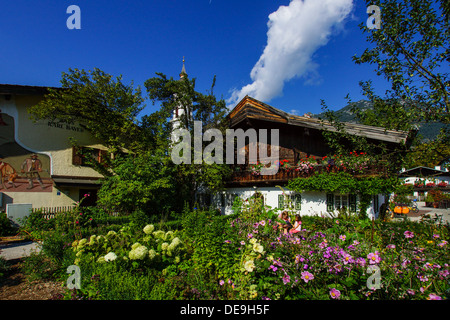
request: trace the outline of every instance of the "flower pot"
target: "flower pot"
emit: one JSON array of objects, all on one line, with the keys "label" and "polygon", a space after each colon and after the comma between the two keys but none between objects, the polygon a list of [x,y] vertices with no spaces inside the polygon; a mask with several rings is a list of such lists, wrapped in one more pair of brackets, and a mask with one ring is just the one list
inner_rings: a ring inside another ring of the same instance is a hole
[{"label": "flower pot", "polygon": [[405,214],[409,213],[409,208],[405,206],[396,206],[394,209],[394,213],[399,214]]}]

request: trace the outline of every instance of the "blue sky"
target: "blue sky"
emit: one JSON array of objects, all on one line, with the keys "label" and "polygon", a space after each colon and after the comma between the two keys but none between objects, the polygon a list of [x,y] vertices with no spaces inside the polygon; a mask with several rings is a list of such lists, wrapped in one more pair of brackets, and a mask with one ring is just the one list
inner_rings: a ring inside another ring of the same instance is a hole
[{"label": "blue sky", "polygon": [[[336,110],[346,105],[345,97],[348,93],[353,101],[363,99],[358,81],[373,79],[377,93],[382,95],[387,87],[387,83],[373,72],[374,66],[354,64],[351,59],[353,55],[362,53],[368,45],[358,25],[368,19],[364,0],[338,0],[351,4],[351,10],[342,15],[340,20],[330,26],[322,24],[332,17],[332,12],[311,14],[284,24],[283,20],[287,15],[291,0],[148,0],[144,1],[64,0],[16,1],[3,1],[0,13],[0,83],[45,86],[59,86],[61,72],[74,68],[90,70],[96,67],[115,76],[122,75],[126,83],[133,81],[135,86],[143,86],[144,81],[159,72],[177,78],[182,66],[182,59],[185,55],[188,76],[197,78],[197,90],[205,93],[209,88],[215,74],[217,78],[215,92],[216,96],[229,100],[234,92],[243,92],[242,88],[256,81],[249,75],[269,44],[268,31],[269,15],[279,11],[277,24],[294,32],[309,29],[306,34],[313,34],[321,26],[327,34],[326,40],[315,46],[311,46],[309,40],[299,49],[287,58],[281,53],[266,52],[264,62],[266,69],[259,72],[267,79],[283,78],[281,90],[261,100],[284,111],[302,115],[307,112],[321,113],[320,99],[324,99],[330,109]],[[81,10],[81,30],[69,30],[65,24],[70,15],[65,12],[70,5],[78,5]],[[292,78],[284,76],[298,59],[307,57],[307,61]],[[287,34],[282,31],[280,36],[273,36],[270,41],[272,47],[278,48],[277,42]],[[145,113],[151,113],[155,108],[147,99]],[[263,89],[258,89],[262,95],[273,84],[269,81]],[[270,69],[269,61],[276,61]],[[311,2],[320,0],[305,0]]]}]

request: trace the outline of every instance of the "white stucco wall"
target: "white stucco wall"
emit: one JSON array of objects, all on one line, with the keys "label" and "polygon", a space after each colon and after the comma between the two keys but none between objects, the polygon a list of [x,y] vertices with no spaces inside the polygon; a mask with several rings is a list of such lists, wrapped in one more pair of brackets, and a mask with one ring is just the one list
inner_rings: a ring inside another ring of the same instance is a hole
[{"label": "white stucco wall", "polygon": [[14,118],[14,122],[15,138],[16,142],[24,148],[33,152],[45,154],[51,158],[50,174],[54,175],[69,176],[92,177],[101,177],[101,175],[91,168],[72,165],[72,146],[68,138],[72,138],[80,145],[101,149],[106,149],[85,130],[83,131],[80,126],[76,124],[69,126],[64,124],[56,126],[48,121],[39,121],[35,123],[31,120],[27,108],[39,102],[39,97],[31,96],[16,97],[12,96],[10,100],[0,99],[0,110],[10,116]]},{"label": "white stucco wall", "polygon": [[[104,150],[104,147],[86,131],[76,124],[69,126],[65,124],[55,124],[48,121],[39,121],[35,123],[30,119],[30,115],[27,110],[30,106],[34,105],[40,100],[40,96],[16,96],[12,95],[9,100],[0,95],[0,112],[13,118],[14,122],[14,141],[23,148],[32,152],[40,154],[44,154],[50,158],[50,166],[48,174],[54,176],[90,177],[95,178],[102,178],[100,174],[90,167],[78,166],[72,164],[73,153],[71,144],[69,138],[73,138],[78,144],[85,146]],[[53,186],[51,192],[33,191],[19,192],[8,186],[8,189],[1,189],[3,203],[0,210],[10,203],[20,204],[21,203],[31,203],[33,208],[71,206],[79,199],[79,187],[59,187]],[[21,169],[17,166],[16,170]]]},{"label": "white stucco wall", "polygon": [[[212,199],[212,203],[221,210],[222,214],[228,215],[233,213],[232,206],[231,197],[227,195],[235,194],[239,195],[244,200],[255,194],[255,192],[260,192],[264,197],[264,203],[273,208],[278,208],[278,196],[284,193],[283,192],[279,187],[263,187],[259,188],[229,188],[225,191],[220,194],[213,195]],[[292,212],[297,213],[303,216],[312,216],[316,215],[329,217],[330,215],[327,211],[326,192],[302,192],[301,195],[301,209],[297,210],[293,209]],[[367,210],[367,214],[370,219],[373,217],[377,219],[378,215],[377,210],[375,210],[373,201]],[[378,197],[379,206],[384,202],[384,196],[380,195]],[[296,193],[285,188],[284,190],[285,194],[292,195]],[[220,199],[222,193],[224,200]],[[357,197],[357,205],[359,202],[359,197]],[[337,214],[337,210],[333,213]],[[222,201],[224,205],[222,207]]]}]

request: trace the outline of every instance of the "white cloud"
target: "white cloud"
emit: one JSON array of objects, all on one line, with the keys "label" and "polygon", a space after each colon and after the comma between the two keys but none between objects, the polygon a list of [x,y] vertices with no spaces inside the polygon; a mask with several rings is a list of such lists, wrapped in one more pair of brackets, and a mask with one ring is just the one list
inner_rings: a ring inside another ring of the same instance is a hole
[{"label": "white cloud", "polygon": [[321,82],[317,72],[318,64],[311,59],[316,50],[327,43],[333,30],[341,28],[344,20],[352,10],[353,5],[352,0],[292,0],[288,6],[281,6],[274,12],[269,15],[267,38],[267,44],[260,58],[251,71],[250,76],[253,82],[243,87],[239,90],[234,90],[227,101],[229,105],[234,105],[246,95],[268,103],[273,98],[282,94],[284,83],[296,77],[305,77],[307,82]]}]

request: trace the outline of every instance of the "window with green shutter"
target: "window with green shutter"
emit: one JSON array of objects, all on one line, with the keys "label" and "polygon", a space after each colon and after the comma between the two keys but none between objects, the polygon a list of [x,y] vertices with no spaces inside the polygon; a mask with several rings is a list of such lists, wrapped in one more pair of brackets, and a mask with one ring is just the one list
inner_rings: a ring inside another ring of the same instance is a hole
[{"label": "window with green shutter", "polygon": [[350,194],[349,197],[349,210],[352,212],[356,212],[357,208],[357,199],[355,194]]},{"label": "window with green shutter", "polygon": [[301,194],[295,194],[294,197],[295,206],[295,210],[301,210]]},{"label": "window with green shutter", "polygon": [[334,194],[327,194],[326,198],[327,210],[327,211],[331,212],[334,211]]},{"label": "window with green shutter", "polygon": [[280,194],[279,196],[278,194],[278,208],[280,209],[284,209],[285,202],[284,199],[284,194]]},{"label": "window with green shutter", "polygon": [[379,213],[380,206],[379,203],[379,197],[378,195],[374,195],[373,198],[373,208],[375,213]]}]

